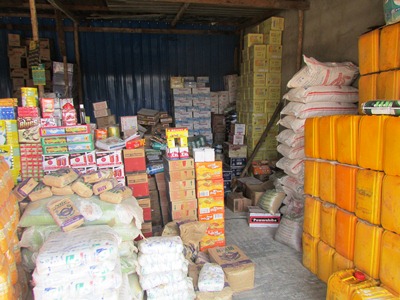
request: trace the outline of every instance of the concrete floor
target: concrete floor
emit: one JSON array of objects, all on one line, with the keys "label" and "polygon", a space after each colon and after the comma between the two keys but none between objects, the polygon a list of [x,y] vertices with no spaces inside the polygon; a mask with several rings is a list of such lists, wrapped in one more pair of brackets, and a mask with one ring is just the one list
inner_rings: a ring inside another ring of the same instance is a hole
[{"label": "concrete floor", "polygon": [[326,298],[326,284],[318,279],[317,277],[302,266],[302,254],[274,240],[274,235],[277,228],[249,228],[245,213],[233,213],[226,207],[226,223],[225,228],[227,244],[237,244],[256,265],[255,282],[255,288],[251,290],[235,294],[233,298],[235,300],[243,299],[254,300],[260,299],[311,300],[321,300]]}]

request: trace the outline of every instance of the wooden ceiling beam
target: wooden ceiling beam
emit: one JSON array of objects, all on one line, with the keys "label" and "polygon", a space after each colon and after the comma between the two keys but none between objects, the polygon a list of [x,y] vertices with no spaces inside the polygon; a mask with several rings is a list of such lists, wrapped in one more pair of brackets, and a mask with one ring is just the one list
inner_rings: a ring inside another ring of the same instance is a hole
[{"label": "wooden ceiling beam", "polygon": [[76,23],[79,23],[79,21],[77,17],[66,7],[60,2],[57,0],[47,0],[54,8],[60,11],[66,15],[69,18]]},{"label": "wooden ceiling beam", "polygon": [[171,27],[175,27],[177,23],[181,18],[184,13],[188,8],[190,4],[188,3],[184,3],[181,7],[174,19],[171,23]]},{"label": "wooden ceiling beam", "polygon": [[178,3],[200,4],[207,5],[234,7],[250,8],[267,9],[303,10],[309,10],[310,6],[309,0],[298,0],[300,1],[292,0],[149,0],[148,2]]},{"label": "wooden ceiling beam", "polygon": [[[94,5],[70,5],[66,4],[62,6],[71,11],[110,11],[108,7],[104,6]],[[27,3],[16,4],[12,2],[9,2],[5,3],[0,3],[0,8],[12,8],[25,9],[29,10],[29,4]],[[50,4],[36,4],[36,9],[39,10],[52,10],[55,8]]]}]

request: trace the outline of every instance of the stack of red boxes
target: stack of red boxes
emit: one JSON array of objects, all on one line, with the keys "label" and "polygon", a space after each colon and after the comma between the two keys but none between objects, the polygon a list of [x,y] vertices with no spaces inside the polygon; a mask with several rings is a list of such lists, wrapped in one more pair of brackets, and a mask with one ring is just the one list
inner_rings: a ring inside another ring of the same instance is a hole
[{"label": "stack of red boxes", "polygon": [[209,226],[206,234],[200,242],[200,251],[203,251],[209,248],[217,247],[225,245],[224,214],[225,216],[224,203],[224,183],[222,169],[222,161],[216,161],[212,162],[195,162],[196,180],[196,185],[198,201],[198,220],[201,222],[207,222]]},{"label": "stack of red boxes", "polygon": [[176,160],[172,160],[164,157],[163,160],[168,200],[169,200],[169,213],[171,220],[192,219],[197,219],[197,203],[195,185],[194,159],[190,158]]},{"label": "stack of red boxes", "polygon": [[43,177],[42,156],[42,148],[39,137],[40,116],[38,107],[18,107],[18,116],[17,123],[20,143],[21,163],[21,176],[22,180],[31,177],[39,181]]},{"label": "stack of red boxes", "polygon": [[133,148],[135,147],[132,143],[132,149],[129,145],[128,148],[123,150],[124,162],[127,184],[133,191],[133,196],[137,198],[139,205],[143,208],[144,223],[142,226],[142,232],[145,237],[149,237],[152,236],[152,225],[151,206],[148,176],[146,172],[146,165],[145,152],[144,147]]}]

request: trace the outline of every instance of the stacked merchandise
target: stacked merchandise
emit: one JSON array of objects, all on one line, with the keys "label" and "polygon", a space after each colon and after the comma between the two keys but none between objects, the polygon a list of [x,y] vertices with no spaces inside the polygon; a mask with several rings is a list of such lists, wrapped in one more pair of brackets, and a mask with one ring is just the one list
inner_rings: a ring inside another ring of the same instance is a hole
[{"label": "stacked merchandise", "polygon": [[[350,297],[355,289],[376,286],[380,284],[397,296],[400,294],[399,276],[398,272],[400,256],[397,250],[400,245],[400,224],[396,213],[399,206],[396,200],[399,194],[399,160],[389,156],[400,149],[398,143],[393,139],[392,134],[399,131],[399,119],[391,116],[331,116],[325,117],[306,119],[306,141],[305,148],[308,159],[306,163],[306,178],[304,189],[306,195],[303,241],[303,264],[323,281],[328,282],[328,299],[346,296]],[[333,135],[328,135],[324,121],[328,117],[333,125]],[[346,286],[352,283],[354,287],[349,293]],[[355,277],[362,279],[357,282],[350,279]],[[375,140],[373,145],[369,142],[373,136]],[[326,158],[329,153],[330,159]],[[324,142],[320,140],[323,136]]]},{"label": "stacked merchandise", "polygon": [[145,237],[152,236],[152,220],[151,209],[150,194],[148,177],[146,173],[146,163],[145,152],[144,147],[132,148],[134,147],[126,147],[128,148],[123,150],[124,166],[128,186],[132,188],[133,192],[133,196],[137,198],[139,204],[143,210],[143,214],[145,223],[142,226],[142,232]]},{"label": "stacked merchandise", "polygon": [[376,100],[400,100],[400,95],[398,87],[400,63],[396,55],[399,46],[395,42],[398,38],[399,23],[375,29],[360,36],[358,43],[360,70],[361,76],[359,80],[359,113],[363,115],[362,107],[367,101]]},{"label": "stacked merchandise", "polygon": [[[209,225],[205,235],[200,242],[200,252],[208,249],[225,245],[225,241],[224,218],[225,214],[224,201],[224,182],[221,161],[215,161],[199,160],[196,158],[195,166],[196,176],[196,186],[198,201],[198,220],[201,222],[207,222]],[[208,156],[203,155],[203,158]]]},{"label": "stacked merchandise", "polygon": [[5,299],[25,299],[27,295],[28,289],[27,281],[25,272],[21,267],[21,255],[18,236],[17,235],[17,229],[20,213],[17,199],[12,192],[12,188],[14,187],[14,181],[12,177],[11,171],[7,163],[3,157],[0,157],[0,177],[1,221],[2,235],[0,243],[0,248],[1,252],[0,257],[0,261],[2,273],[1,281],[2,291],[2,296]]},{"label": "stacked merchandise", "polygon": [[[73,73],[74,65],[70,63],[67,64],[68,89],[67,91],[66,87],[67,89],[67,83],[65,79],[66,75],[65,76],[64,63],[62,62],[53,62],[53,76],[52,80],[53,86],[53,92],[59,94],[63,96],[72,96],[74,83],[73,85]],[[41,51],[42,53],[42,48]]]},{"label": "stacked merchandise", "polygon": [[[167,182],[166,177],[167,174],[164,172],[163,172],[155,174],[156,183],[158,192],[160,211],[161,209],[161,220],[162,226],[163,226],[168,223],[169,217],[169,209],[168,192],[167,185],[169,188],[169,183]],[[184,178],[176,181],[183,181],[186,179]],[[194,173],[193,175],[193,180],[194,178]],[[174,186],[173,183],[172,186]]]},{"label": "stacked merchandise", "polygon": [[192,279],[187,276],[189,262],[185,258],[183,254],[184,247],[181,239],[178,235],[171,237],[153,237],[139,242],[138,247],[139,251],[138,260],[138,269],[139,279],[142,289],[146,291],[147,299],[169,299],[173,300],[188,299],[195,299],[196,296],[194,292]]},{"label": "stacked merchandise", "polygon": [[170,159],[179,159],[188,158],[189,156],[188,140],[189,130],[186,128],[168,128],[165,130],[166,134],[167,147],[166,150],[166,156]]},{"label": "stacked merchandise", "polygon": [[74,230],[67,234],[62,232],[53,233],[41,247],[36,260],[36,267],[33,273],[33,278],[34,286],[33,290],[35,299],[65,299],[78,298],[105,299],[118,299],[122,280],[121,263],[119,255],[119,248],[121,241],[118,235],[109,227],[105,225],[97,226],[84,227]]},{"label": "stacked merchandise", "polygon": [[9,60],[10,74],[12,82],[13,89],[12,94],[13,97],[18,98],[20,97],[20,88],[26,86],[26,81],[29,79],[30,73],[26,63],[27,51],[26,47],[21,45],[21,38],[19,34],[8,34],[8,54]]},{"label": "stacked merchandise", "polygon": [[[308,58],[304,56],[305,66],[292,77],[287,86],[292,89],[283,98],[290,101],[284,108],[281,113],[286,116],[280,120],[280,124],[287,128],[279,133],[276,138],[279,143],[277,150],[284,156],[275,165],[287,174],[279,180],[287,196],[284,202],[287,206],[287,210],[282,219],[275,238],[279,241],[283,242],[300,251],[301,247],[301,230],[303,219],[304,195],[304,166],[307,153],[304,149],[304,143],[310,142],[310,137],[304,134],[307,126],[315,126],[316,123],[307,123],[306,118],[318,116],[326,116],[315,120],[320,120],[324,127],[320,142],[325,149],[330,147],[329,138],[334,136],[335,132],[334,126],[336,118],[340,115],[357,113],[357,89],[350,85],[358,75],[358,68],[350,62],[338,63],[322,63],[312,58]],[[327,149],[326,154],[319,158],[323,159],[332,160],[332,154]]]},{"label": "stacked merchandise", "polygon": [[3,157],[8,164],[11,170],[12,176],[15,183],[20,179],[21,164],[20,155],[20,147],[18,137],[16,114],[15,108],[17,105],[17,99],[13,98],[4,98],[0,100],[0,157]]},{"label": "stacked merchandise", "polygon": [[167,112],[154,110],[150,109],[142,109],[138,111],[138,124],[143,125],[143,129],[147,130],[145,131],[154,136],[163,136],[166,128],[169,128],[173,120],[171,116]]},{"label": "stacked merchandise", "polygon": [[[231,171],[231,179],[235,178],[240,176],[247,162],[247,158],[246,154],[241,157],[235,156],[233,158],[229,152],[224,154],[224,171]],[[235,123],[230,125],[230,129],[228,133],[228,143],[234,147],[236,146],[245,147],[245,140],[246,124],[241,124]]]},{"label": "stacked merchandise", "polygon": [[[281,88],[282,32],[284,28],[284,19],[280,17],[271,17],[251,29],[244,37],[244,48],[242,52],[242,57],[239,96],[237,103],[237,107],[239,122],[247,124],[247,134],[248,156],[250,156],[255,148],[281,97]],[[277,146],[274,134],[278,134],[278,126],[274,126],[265,140],[254,159],[256,160],[273,159],[277,157],[276,146]]]},{"label": "stacked merchandise", "polygon": [[221,114],[212,113],[211,123],[213,138],[213,145],[215,146],[219,145],[222,146],[226,139],[226,135],[225,116]]},{"label": "stacked merchandise", "polygon": [[228,75],[224,76],[224,88],[228,93],[229,103],[236,103],[238,90],[238,75],[236,74],[231,74],[233,75]]},{"label": "stacked merchandise", "polygon": [[[247,162],[247,145],[235,145],[231,143],[226,142],[223,144],[224,164],[223,177],[225,181],[224,183],[227,190],[230,190],[230,188],[233,178],[239,177],[245,166]],[[244,124],[239,124],[238,128]],[[233,125],[234,129],[237,126]],[[241,128],[244,129],[244,127]]]},{"label": "stacked merchandise", "polygon": [[[151,209],[150,213],[151,215],[152,231],[154,235],[159,235],[159,234],[162,230],[163,225],[161,213],[160,197],[158,192],[156,180],[155,176],[149,176],[149,189],[150,207]],[[144,208],[144,215],[146,215],[145,210]]]},{"label": "stacked merchandise", "polygon": [[96,140],[99,139],[103,139],[107,137],[107,127],[111,126],[116,124],[116,119],[115,115],[111,114],[111,112],[106,101],[102,101],[98,102],[94,102],[93,105],[93,110],[94,116],[96,119],[96,123],[99,130],[97,135],[96,133]]},{"label": "stacked merchandise", "polygon": [[191,218],[192,219],[196,219],[197,215],[197,204],[195,184],[194,179],[195,179],[194,162],[192,158],[173,160],[164,157],[163,163],[165,172],[164,173],[166,185],[167,195],[169,202],[169,214],[171,220],[178,220]]},{"label": "stacked merchandise", "polygon": [[200,135],[206,138],[207,143],[212,144],[213,138],[211,130],[211,95],[210,88],[206,87],[198,88],[197,87],[191,88],[187,87],[185,88],[172,88],[172,94],[174,106],[173,109],[174,113],[175,125],[177,127],[185,127],[189,129],[188,136]]}]

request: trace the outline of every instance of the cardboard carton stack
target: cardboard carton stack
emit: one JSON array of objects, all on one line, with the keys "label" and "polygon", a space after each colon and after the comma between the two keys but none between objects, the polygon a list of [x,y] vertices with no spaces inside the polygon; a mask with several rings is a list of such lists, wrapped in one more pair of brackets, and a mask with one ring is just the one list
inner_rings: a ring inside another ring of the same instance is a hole
[{"label": "cardboard carton stack", "polygon": [[167,195],[169,202],[169,214],[171,220],[189,219],[197,219],[197,202],[195,184],[195,177],[194,162],[193,158],[188,158],[176,160],[172,160],[166,157],[163,158],[165,180]]},{"label": "cardboard carton stack", "polygon": [[26,86],[26,82],[30,77],[29,70],[27,67],[27,60],[26,62],[27,54],[27,47],[21,44],[21,36],[18,34],[8,34],[8,56],[9,60],[10,74],[12,82],[13,89],[12,93],[13,97],[18,98],[21,96],[20,88]]},{"label": "cardboard carton stack", "polygon": [[62,95],[67,95],[72,96],[74,85],[73,79],[74,79],[73,75],[74,71],[74,64],[70,63],[67,64],[68,87],[68,91],[66,88],[67,83],[65,79],[65,75],[64,64],[63,62],[53,62],[53,73],[52,82],[53,86],[52,90],[56,93]]},{"label": "cardboard carton stack", "polygon": [[228,92],[229,103],[235,103],[237,99],[238,89],[238,75],[236,74],[230,74],[232,75],[227,75],[223,77],[224,81],[224,87],[225,91],[229,91]]},{"label": "cardboard carton stack", "polygon": [[239,177],[241,173],[247,162],[247,145],[235,145],[226,141],[223,145],[224,161],[224,166],[223,175],[225,188],[230,191],[231,182],[234,177]]},{"label": "cardboard carton stack", "polygon": [[93,113],[96,120],[97,127],[100,128],[106,128],[111,125],[115,125],[116,123],[116,119],[115,115],[113,115],[108,107],[107,101],[102,101],[98,102],[94,102],[93,105]]},{"label": "cardboard carton stack", "polygon": [[[169,217],[168,207],[169,205],[168,197],[167,184],[166,179],[165,172],[163,172],[155,174],[155,178],[158,192],[159,199],[159,203],[161,214],[161,218],[162,226],[163,226],[168,223]],[[151,198],[153,202],[155,201],[153,197]]]},{"label": "cardboard carton stack", "polygon": [[[280,17],[271,17],[251,29],[256,32],[250,32],[244,36],[244,48],[242,52],[241,75],[239,81],[239,96],[236,104],[238,113],[239,122],[247,124],[247,134],[248,156],[251,155],[256,145],[281,98],[281,88],[282,32],[284,28],[284,19]],[[277,158],[277,143],[274,137],[278,132],[278,126],[275,126],[272,130],[255,157],[256,160]]]},{"label": "cardboard carton stack", "polygon": [[196,194],[198,198],[198,220],[201,222],[207,222],[209,225],[206,234],[200,242],[200,250],[203,251],[207,249],[226,245],[225,244],[225,226],[224,218],[225,214],[224,201],[224,184],[221,161],[216,161],[212,162],[195,162],[196,178]]},{"label": "cardboard carton stack", "polygon": [[213,139],[211,128],[211,93],[209,87],[199,87],[174,88],[179,85],[173,85],[172,91],[174,118],[176,127],[185,127],[189,129],[188,136],[200,135],[204,136],[209,144],[211,144]]},{"label": "cardboard carton stack", "polygon": [[216,145],[221,145],[225,142],[226,134],[225,116],[222,114],[212,114],[211,123],[213,135],[213,144]]},{"label": "cardboard carton stack", "polygon": [[150,176],[149,178],[148,176],[149,188],[149,195],[150,201],[151,217],[152,229],[153,235],[160,235],[156,233],[161,232],[163,227],[162,216],[159,193],[158,190],[155,176]]}]

